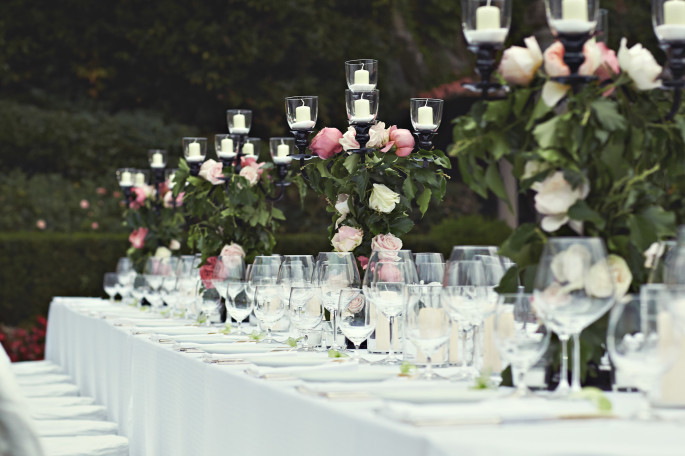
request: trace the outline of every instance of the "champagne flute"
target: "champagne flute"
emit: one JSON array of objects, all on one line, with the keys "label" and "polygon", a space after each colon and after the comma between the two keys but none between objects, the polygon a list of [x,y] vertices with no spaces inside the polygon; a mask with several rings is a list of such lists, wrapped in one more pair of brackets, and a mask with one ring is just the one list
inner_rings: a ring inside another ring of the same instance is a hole
[{"label": "champagne flute", "polygon": [[[575,237],[558,237],[549,239],[543,251],[537,270],[534,286],[534,295],[537,309],[548,327],[558,335],[562,345],[562,358],[560,382],[554,393],[557,397],[566,397],[572,392],[580,391],[580,349],[579,336],[582,330],[598,319],[610,308],[614,301],[614,283],[612,274],[606,259],[607,255],[603,240],[599,238]],[[568,384],[567,371],[568,354],[567,349],[568,340],[572,335],[574,339],[573,374],[572,386]]]},{"label": "champagne flute", "polygon": [[260,284],[255,286],[255,294],[254,299],[255,303],[254,310],[256,316],[267,330],[267,336],[263,343],[273,344],[276,343],[272,335],[273,326],[282,318],[286,311],[285,301],[282,297],[280,290],[281,286],[274,284]]},{"label": "champagne flute", "polygon": [[103,288],[105,292],[109,297],[110,303],[114,303],[114,299],[119,289],[118,281],[118,277],[117,273],[113,272],[108,272],[104,274],[103,283]]},{"label": "champagne flute", "polygon": [[309,334],[322,320],[323,316],[322,295],[321,287],[311,287],[313,286],[299,287],[295,286],[291,288],[289,300],[289,315],[291,320],[297,329],[304,334],[304,340],[303,347],[298,351],[308,351],[312,350],[309,341]]},{"label": "champagne flute", "polygon": [[343,333],[355,346],[355,350],[353,358],[357,363],[364,362],[361,358],[359,353],[361,344],[370,337],[376,327],[377,313],[377,309],[370,300],[366,298],[362,289],[356,288],[348,288],[340,291],[339,305],[340,313],[340,326]]},{"label": "champagne flute", "polygon": [[526,375],[529,369],[539,361],[546,351],[549,345],[551,333],[547,329],[535,308],[532,294],[500,294],[498,298],[498,302],[494,322],[494,342],[503,361],[511,365],[514,382],[516,389],[513,396],[520,397],[530,396],[530,391],[525,382]]},{"label": "champagne flute", "polygon": [[432,380],[440,377],[433,372],[433,355],[448,343],[451,331],[451,320],[442,298],[442,288],[438,285],[408,285],[408,302],[406,314],[406,325],[405,330],[409,339],[426,358],[426,369],[420,377],[427,380]]}]

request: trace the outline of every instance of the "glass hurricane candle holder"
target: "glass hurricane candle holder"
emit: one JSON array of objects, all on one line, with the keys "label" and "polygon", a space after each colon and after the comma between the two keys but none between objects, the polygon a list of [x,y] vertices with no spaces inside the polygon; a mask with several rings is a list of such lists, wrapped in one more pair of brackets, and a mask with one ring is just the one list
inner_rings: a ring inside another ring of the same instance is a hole
[{"label": "glass hurricane candle holder", "polygon": [[604,9],[598,9],[597,24],[595,31],[595,38],[597,42],[608,43],[609,35],[609,17],[608,10]]},{"label": "glass hurricane candle holder", "polygon": [[215,134],[215,150],[218,158],[223,159],[233,159],[237,154],[237,150],[239,141],[236,135],[226,134]]},{"label": "glass hurricane candle holder", "polygon": [[149,171],[144,169],[135,169],[133,176],[133,186],[137,187],[141,187],[147,185],[149,181]]},{"label": "glass hurricane candle holder", "polygon": [[197,137],[183,137],[183,143],[184,157],[187,162],[199,163],[205,160],[207,149],[207,138]]},{"label": "glass hurricane candle holder", "polygon": [[120,187],[124,188],[128,188],[133,186],[134,181],[134,177],[138,169],[130,168],[121,168],[116,170],[116,175],[117,181]]},{"label": "glass hurricane candle holder", "polygon": [[270,152],[273,162],[277,165],[286,165],[290,163],[292,159],[291,155],[293,154],[296,139],[287,137],[272,137],[270,140]]},{"label": "glass hurricane candle holder", "polygon": [[252,116],[252,111],[243,109],[231,109],[227,111],[227,120],[229,132],[235,135],[248,135],[251,128]]},{"label": "glass hurricane candle holder", "polygon": [[148,156],[151,169],[152,168],[165,168],[167,163],[167,151],[159,149],[153,149],[148,151]]},{"label": "glass hurricane candle holder", "polygon": [[287,122],[291,130],[296,131],[310,131],[314,129],[318,116],[318,96],[295,96],[285,98]]},{"label": "glass hurricane candle holder", "polygon": [[355,92],[348,89],[345,91],[346,97],[346,104],[348,120],[350,124],[369,124],[375,121],[377,116],[379,104],[379,91],[376,89],[369,92]]},{"label": "glass hurricane candle holder", "polygon": [[261,138],[251,137],[246,139],[246,141],[242,148],[242,156],[252,156],[258,159],[260,154],[260,150]]},{"label": "glass hurricane candle holder", "polygon": [[660,42],[664,43],[679,42],[685,41],[685,1],[681,0],[652,0],[652,19],[654,28],[656,35]]},{"label": "glass hurricane candle holder", "polygon": [[462,0],[462,25],[465,37],[469,45],[494,44],[502,45],[507,37],[511,23],[511,0]]},{"label": "glass hurricane candle holder", "polygon": [[595,30],[597,25],[599,6],[599,0],[545,0],[546,13],[549,27],[555,36],[563,35],[580,36],[592,34]]},{"label": "glass hurricane candle holder", "polygon": [[436,132],[440,126],[442,115],[444,101],[442,99],[412,98],[410,101],[410,115],[413,128],[419,132]]},{"label": "glass hurricane candle holder", "polygon": [[370,92],[376,88],[378,80],[378,61],[374,59],[358,59],[345,62],[345,69],[348,88],[354,92]]}]

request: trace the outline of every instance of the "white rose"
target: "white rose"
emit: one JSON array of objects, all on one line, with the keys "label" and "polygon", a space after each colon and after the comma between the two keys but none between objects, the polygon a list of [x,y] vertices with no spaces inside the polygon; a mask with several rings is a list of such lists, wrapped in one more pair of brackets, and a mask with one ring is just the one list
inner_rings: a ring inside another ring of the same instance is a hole
[{"label": "white rose", "polygon": [[347,131],[343,135],[343,136],[339,141],[345,151],[351,150],[355,150],[360,148],[360,146],[356,139],[356,131],[354,127],[350,126]]},{"label": "white rose", "polygon": [[627,39],[623,38],[617,55],[620,68],[629,74],[635,85],[638,90],[650,90],[661,86],[661,80],[656,80],[662,71],[662,67],[657,63],[653,55],[639,43],[635,44],[632,48],[628,49],[627,44]]},{"label": "white rose", "polygon": [[397,193],[391,190],[386,186],[382,184],[375,184],[369,199],[369,206],[376,211],[384,213],[390,213],[395,209],[396,204],[400,202],[400,195]]},{"label": "white rose", "polygon": [[159,258],[166,258],[171,257],[171,252],[168,248],[161,246],[157,248],[155,252],[154,257]]},{"label": "white rose", "polygon": [[524,86],[528,86],[532,80],[543,61],[543,55],[539,45],[534,37],[529,37],[524,40],[527,47],[513,46],[504,51],[498,71],[508,83]]},{"label": "white rose", "polygon": [[178,240],[172,239],[174,240],[171,240],[169,245],[169,249],[173,251],[174,250],[179,250],[181,246],[180,242]]},{"label": "white rose", "polygon": [[541,222],[542,229],[548,232],[554,232],[569,221],[567,213],[569,209],[580,199],[585,199],[589,192],[589,186],[586,182],[574,189],[566,180],[561,171],[557,171],[543,181],[535,183],[532,188],[538,192],[535,196],[535,206],[537,211],[541,214],[545,216]]},{"label": "white rose", "polygon": [[582,245],[576,244],[571,246],[567,249],[557,254],[552,260],[550,267],[555,278],[559,283],[563,285],[563,289],[567,292],[583,288],[584,271],[587,271],[591,258],[591,253]]},{"label": "white rose", "polygon": [[644,267],[650,269],[655,265],[656,261],[662,257],[664,253],[665,249],[665,244],[658,242],[653,242],[650,246],[643,254],[645,258]]},{"label": "white rose", "polygon": [[241,169],[239,175],[247,180],[250,186],[254,186],[257,182],[259,178],[258,168],[251,166],[246,166]]},{"label": "white rose", "polygon": [[331,241],[332,245],[337,252],[351,252],[361,244],[363,240],[363,231],[357,228],[346,226],[341,226],[338,231],[333,237]]},{"label": "white rose", "polygon": [[349,194],[339,194],[335,206],[336,211],[341,215],[336,221],[335,227],[338,228],[339,224],[343,222],[347,217],[350,212],[349,203]]},{"label": "white rose", "polygon": [[385,122],[379,122],[370,128],[369,132],[370,138],[367,143],[367,147],[372,148],[380,148],[384,146],[389,140],[389,132],[385,128]]},{"label": "white rose", "polygon": [[625,260],[621,257],[614,254],[608,255],[607,262],[612,273],[615,290],[615,297],[619,299],[626,295],[632,282],[633,276]]},{"label": "white rose", "polygon": [[612,275],[612,271],[609,265],[606,261],[602,260],[594,264],[589,270],[586,275],[585,288],[586,293],[590,296],[598,298],[607,298],[615,294],[614,287],[614,281]]}]

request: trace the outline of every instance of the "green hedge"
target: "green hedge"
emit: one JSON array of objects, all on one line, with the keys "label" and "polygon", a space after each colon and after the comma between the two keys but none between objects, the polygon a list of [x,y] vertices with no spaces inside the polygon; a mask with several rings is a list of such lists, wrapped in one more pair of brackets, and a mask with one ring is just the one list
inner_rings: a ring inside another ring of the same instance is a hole
[{"label": "green hedge", "polygon": [[[126,234],[85,233],[73,234],[42,232],[20,232],[16,233],[0,233],[0,323],[15,325],[38,314],[45,314],[52,296],[104,296],[102,289],[102,277],[105,272],[113,270],[119,257],[124,255],[129,245]],[[447,256],[452,246],[459,244],[476,244],[499,245],[511,231],[502,222],[484,219],[479,216],[466,216],[458,219],[447,219],[432,229],[429,235],[415,234],[404,237],[405,248],[418,252],[441,252]],[[295,234],[279,234],[275,251],[282,254],[316,254],[321,251],[331,251],[330,244],[325,233],[299,233]]]}]

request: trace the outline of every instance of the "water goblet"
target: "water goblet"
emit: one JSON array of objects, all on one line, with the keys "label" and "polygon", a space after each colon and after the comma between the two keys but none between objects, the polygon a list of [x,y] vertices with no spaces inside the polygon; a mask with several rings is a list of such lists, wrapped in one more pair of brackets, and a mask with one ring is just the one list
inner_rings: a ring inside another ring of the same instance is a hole
[{"label": "water goblet", "polygon": [[212,283],[222,298],[226,301],[228,286],[230,280],[239,280],[243,278],[245,273],[245,265],[244,258],[240,255],[221,255],[217,257],[212,274]]},{"label": "water goblet", "polygon": [[343,333],[355,346],[353,360],[359,363],[365,361],[361,359],[359,352],[361,344],[370,337],[376,327],[377,315],[377,310],[373,303],[365,297],[363,290],[358,288],[347,288],[340,291],[339,303],[340,315],[340,326]]},{"label": "water goblet", "polygon": [[242,324],[245,319],[252,313],[254,306],[254,299],[249,294],[247,281],[243,280],[234,280],[232,279],[228,281],[227,292],[226,308],[230,317],[238,322],[237,334],[246,334]]},{"label": "water goblet", "polygon": [[117,273],[113,272],[108,272],[104,274],[103,283],[103,288],[105,292],[109,297],[110,303],[114,303],[114,298],[119,290],[118,277]]},{"label": "water goblet", "polygon": [[387,357],[377,362],[376,364],[387,365],[401,364],[401,360],[396,357],[393,342],[393,331],[395,328],[395,321],[397,317],[401,316],[405,309],[407,301],[407,269],[402,261],[390,261],[378,261],[373,267],[372,276],[372,280],[369,286],[365,289],[366,297],[372,301],[378,309],[389,321],[389,337],[390,343]]},{"label": "water goblet", "polygon": [[321,323],[323,316],[322,293],[321,288],[311,286],[301,287],[295,286],[290,288],[289,305],[288,309],[290,319],[298,330],[304,335],[304,340],[303,347],[298,351],[311,351],[310,338],[310,334],[313,329]]},{"label": "water goblet", "polygon": [[426,358],[426,367],[420,378],[431,380],[441,377],[433,372],[433,358],[436,352],[448,343],[450,336],[452,323],[445,302],[442,298],[442,288],[438,285],[408,285],[408,302],[406,314],[405,330],[408,338]]},{"label": "water goblet", "polygon": [[347,264],[333,263],[327,263],[322,264],[319,270],[318,284],[321,288],[324,307],[331,313],[332,337],[331,349],[338,350],[342,350],[345,348],[337,343],[339,306],[340,300],[340,291],[353,285],[354,277],[350,276],[351,270]]},{"label": "water goblet", "polygon": [[255,286],[254,307],[254,311],[255,315],[267,330],[267,338],[262,342],[270,344],[276,343],[272,335],[273,326],[284,316],[286,310],[285,301],[282,297],[281,292],[281,286],[274,284],[261,284]]}]

